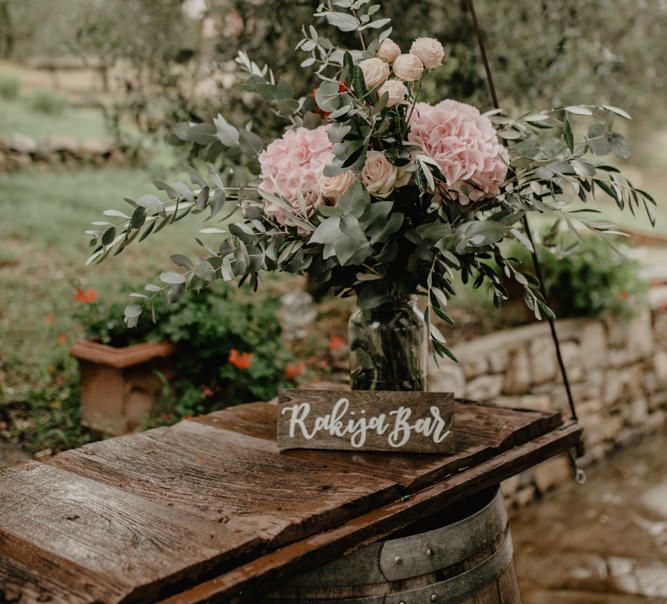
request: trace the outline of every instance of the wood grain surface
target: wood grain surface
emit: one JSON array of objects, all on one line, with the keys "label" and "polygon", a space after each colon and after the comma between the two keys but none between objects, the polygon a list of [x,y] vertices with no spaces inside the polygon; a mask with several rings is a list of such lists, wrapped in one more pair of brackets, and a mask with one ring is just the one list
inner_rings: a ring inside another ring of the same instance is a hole
[{"label": "wood grain surface", "polygon": [[225,601],[253,602],[252,590],[265,588],[291,573],[312,568],[360,545],[379,539],[450,502],[469,495],[571,447],[581,435],[578,426],[563,426],[558,414],[487,407],[458,401],[456,405],[456,451],[450,455],[431,455],[299,450],[279,452],[275,439],[277,405],[266,403],[240,406],[172,426],[95,443],[57,455],[50,459],[0,471],[0,601],[39,602],[151,602],[172,597],[174,602]]},{"label": "wood grain surface", "polygon": [[[561,413],[500,408],[474,404],[469,401],[457,400],[455,404],[456,449],[452,454],[444,456],[419,455],[413,454],[395,455],[379,452],[343,452],[307,450],[289,450],[281,452],[281,456],[342,468],[396,482],[409,491],[428,485],[461,468],[478,463],[508,448],[525,442],[562,425]],[[196,418],[191,421],[250,435],[257,435],[263,439],[272,440],[276,439],[277,405],[272,403],[253,403],[216,412]]]},{"label": "wood grain surface", "polygon": [[116,601],[120,595],[146,598],[155,597],[165,586],[177,582],[196,566],[219,567],[222,562],[242,554],[254,537],[238,533],[218,523],[207,522],[182,510],[175,509],[55,467],[34,462],[4,470],[0,479],[0,554],[16,558],[25,565],[46,568],[60,566],[69,574],[63,578],[83,576],[84,580],[109,586],[109,601]]},{"label": "wood grain surface", "polygon": [[286,546],[181,593],[164,600],[162,604],[192,604],[201,602],[241,604],[255,601],[255,594],[271,588],[286,577],[312,569],[352,551],[361,545],[372,543],[414,523],[416,518],[430,516],[447,507],[551,457],[575,446],[580,439],[582,431],[579,425],[571,424],[559,428],[500,454],[485,462],[463,470],[429,487],[353,519],[330,531],[323,532],[305,541],[300,541]]},{"label": "wood grain surface", "polygon": [[385,479],[358,474],[343,468],[324,469],[321,464],[281,456],[274,442],[187,421],[174,426],[96,443],[60,454],[51,460],[51,464],[107,484],[122,486],[124,491],[164,505],[173,506],[221,526],[258,539],[258,545],[269,541],[276,546],[334,525],[349,516],[349,510],[366,511],[399,495],[397,483]]}]

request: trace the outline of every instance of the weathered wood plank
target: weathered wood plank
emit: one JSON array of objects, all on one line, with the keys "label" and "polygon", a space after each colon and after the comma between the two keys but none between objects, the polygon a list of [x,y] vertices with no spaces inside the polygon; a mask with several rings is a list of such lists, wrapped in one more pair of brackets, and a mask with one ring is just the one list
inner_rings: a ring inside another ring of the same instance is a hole
[{"label": "weathered wood plank", "polygon": [[[32,543],[23,535],[19,536],[0,531],[0,556],[4,556],[7,561],[4,567],[7,576],[0,581],[1,586],[6,582],[15,588],[20,584],[22,597],[28,597],[45,582],[53,581],[56,586],[55,593],[59,594],[65,590],[96,602],[121,600],[130,589],[128,585],[118,583],[114,580],[63,557],[53,551],[46,552],[41,548]],[[19,573],[20,580],[16,581],[11,571],[14,566]],[[30,571],[28,576],[22,568]]]},{"label": "weathered wood plank", "polygon": [[[377,452],[340,453],[332,451],[292,450],[280,452],[282,456],[345,469],[370,476],[395,481],[410,491],[426,486],[461,468],[476,464],[510,447],[524,443],[561,425],[563,420],[558,412],[527,411],[493,407],[458,401],[455,406],[456,452],[446,456],[406,454],[399,455]],[[191,421],[225,429],[267,440],[274,440],[276,431],[277,405],[270,403],[254,403],[227,409],[197,418]]]},{"label": "weathered wood plank", "polygon": [[280,455],[275,442],[259,439],[198,423],[186,421],[171,427],[95,443],[56,455],[49,463],[95,480],[120,487],[125,491],[163,505],[173,506],[224,527],[257,537],[276,546],[331,527],[340,522],[399,496],[399,488],[395,482],[354,473],[347,468],[328,468],[319,464]]},{"label": "weathered wood plank", "polygon": [[350,551],[363,544],[374,542],[413,523],[416,517],[433,515],[442,508],[501,481],[574,446],[581,437],[581,427],[571,423],[500,454],[485,462],[461,471],[438,483],[418,492],[353,519],[332,530],[286,546],[181,593],[164,600],[162,604],[191,604],[203,602],[231,602],[238,603],[252,601],[253,593],[276,584],[286,576],[315,568]]},{"label": "weathered wood plank", "polygon": [[14,602],[22,604],[31,604],[47,602],[51,604],[91,604],[99,600],[101,593],[93,585],[87,586],[82,581],[73,589],[57,580],[53,577],[57,572],[57,567],[52,568],[52,572],[39,571],[33,567],[23,564],[16,560],[0,553],[0,602],[7,603]]},{"label": "weathered wood plank", "polygon": [[339,391],[317,390],[284,390],[279,397],[277,428],[277,442],[279,449],[304,449],[365,451],[380,451],[398,453],[409,453],[450,454],[455,448],[453,425],[453,397],[452,393]]},{"label": "weathered wood plank", "polygon": [[202,593],[212,593],[214,600],[226,601],[247,589],[273,584],[287,574],[314,567],[366,542],[373,542],[427,514],[542,461],[577,442],[580,430],[575,426],[556,428],[562,423],[559,414],[493,408],[457,402],[457,453],[448,456],[434,455],[308,451],[279,452],[275,441],[276,404],[258,404],[241,406],[173,426],[101,442],[57,455],[46,464],[34,463],[0,472],[0,555],[9,559],[5,572],[23,576],[25,599],[42,589],[26,572],[52,580],[55,595],[68,589],[82,597],[106,601],[155,601],[161,594],[177,592],[204,580]]},{"label": "weathered wood plank", "polygon": [[269,402],[258,402],[234,406],[205,415],[194,417],[190,421],[228,430],[253,437],[271,441],[275,440],[276,436],[277,403]]},{"label": "weathered wood plank", "polygon": [[183,511],[140,498],[118,489],[45,464],[31,463],[6,469],[0,475],[0,553],[47,576],[56,568],[55,578],[78,593],[87,594],[80,586],[82,581],[103,587],[103,601],[114,602],[126,598],[155,599],[162,589],[181,580],[196,570],[220,569],[225,561],[243,554],[257,540],[255,536],[236,532],[220,524],[207,522]]}]

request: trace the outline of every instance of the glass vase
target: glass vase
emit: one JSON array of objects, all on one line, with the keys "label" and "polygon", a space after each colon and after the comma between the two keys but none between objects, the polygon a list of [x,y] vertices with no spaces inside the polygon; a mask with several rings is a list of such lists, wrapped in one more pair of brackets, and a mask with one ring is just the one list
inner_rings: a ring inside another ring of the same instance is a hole
[{"label": "glass vase", "polygon": [[352,390],[427,391],[427,366],[428,344],[426,324],[422,314],[411,297],[397,299],[380,307],[366,311],[358,309],[351,315],[348,325],[351,356],[350,376]]}]

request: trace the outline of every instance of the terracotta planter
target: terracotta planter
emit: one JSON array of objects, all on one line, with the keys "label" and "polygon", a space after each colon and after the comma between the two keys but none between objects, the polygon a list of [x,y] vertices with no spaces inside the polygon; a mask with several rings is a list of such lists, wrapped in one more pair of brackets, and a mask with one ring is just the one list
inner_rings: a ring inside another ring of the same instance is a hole
[{"label": "terracotta planter", "polygon": [[86,340],[81,340],[72,347],[70,354],[79,360],[81,380],[81,391],[83,423],[93,428],[112,435],[124,434],[137,428],[151,414],[163,390],[163,383],[157,372],[169,377],[173,374],[170,359],[177,349],[173,343],[147,343],[121,348],[117,348]]}]

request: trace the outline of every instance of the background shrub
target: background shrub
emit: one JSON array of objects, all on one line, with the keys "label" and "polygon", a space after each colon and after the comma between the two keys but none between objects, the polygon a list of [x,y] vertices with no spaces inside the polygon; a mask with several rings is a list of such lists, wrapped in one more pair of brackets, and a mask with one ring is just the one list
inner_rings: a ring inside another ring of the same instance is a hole
[{"label": "background shrub", "polygon": [[[605,314],[622,315],[632,315],[639,301],[646,293],[647,285],[640,275],[640,264],[611,247],[605,240],[595,237],[585,237],[576,241],[570,233],[559,235],[558,246],[539,248],[538,253],[544,278],[548,304],[559,318],[578,317],[598,317]],[[511,254],[532,273],[532,260],[529,252],[521,245],[515,243]]]},{"label": "background shrub", "polygon": [[19,97],[20,89],[20,82],[18,78],[6,75],[0,75],[0,98],[7,100],[14,100]]},{"label": "background shrub", "polygon": [[49,90],[41,90],[34,93],[30,98],[30,107],[37,112],[49,115],[62,115],[68,107],[68,100],[62,95]]}]

